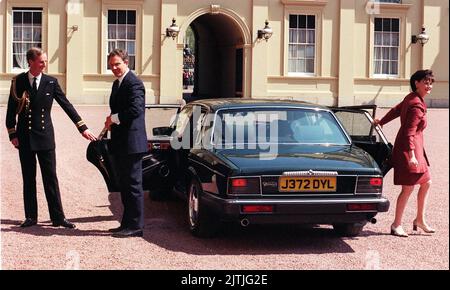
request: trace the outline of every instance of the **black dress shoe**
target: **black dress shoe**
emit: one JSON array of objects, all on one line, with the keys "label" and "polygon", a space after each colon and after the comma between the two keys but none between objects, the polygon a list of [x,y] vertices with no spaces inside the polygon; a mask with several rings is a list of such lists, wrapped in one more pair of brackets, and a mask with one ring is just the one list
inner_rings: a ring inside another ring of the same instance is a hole
[{"label": "black dress shoe", "polygon": [[143,230],[137,229],[138,230],[128,229],[124,229],[120,231],[113,234],[112,236],[118,238],[135,237],[143,237]]},{"label": "black dress shoe", "polygon": [[72,223],[66,219],[62,219],[64,220],[57,221],[53,221],[52,224],[53,227],[57,227],[61,226],[67,228],[72,228],[70,229],[76,228],[76,225]]},{"label": "black dress shoe", "polygon": [[19,226],[22,227],[29,227],[37,224],[37,220],[35,219],[30,218],[26,218],[24,222]]},{"label": "black dress shoe", "polygon": [[113,228],[107,230],[112,233],[116,233],[121,231],[125,229],[124,227],[120,226],[116,228]]}]

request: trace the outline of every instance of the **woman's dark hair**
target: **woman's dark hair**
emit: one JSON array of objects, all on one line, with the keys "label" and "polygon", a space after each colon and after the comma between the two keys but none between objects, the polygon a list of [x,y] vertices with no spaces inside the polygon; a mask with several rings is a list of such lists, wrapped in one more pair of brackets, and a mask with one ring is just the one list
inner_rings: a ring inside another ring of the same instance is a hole
[{"label": "woman's dark hair", "polygon": [[434,80],[434,76],[432,70],[427,69],[425,70],[419,70],[417,71],[411,76],[410,81],[410,85],[413,92],[417,91],[416,90],[415,80],[416,81],[420,81],[425,80],[423,79],[430,80],[433,84]]}]

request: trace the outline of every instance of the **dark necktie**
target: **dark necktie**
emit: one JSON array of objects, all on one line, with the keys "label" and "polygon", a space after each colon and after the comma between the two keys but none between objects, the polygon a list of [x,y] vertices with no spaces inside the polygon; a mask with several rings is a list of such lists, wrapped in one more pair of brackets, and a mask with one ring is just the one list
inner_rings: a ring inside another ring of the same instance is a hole
[{"label": "dark necktie", "polygon": [[37,93],[37,79],[35,76],[33,79],[32,87],[32,91],[31,91],[33,96],[35,96]]},{"label": "dark necktie", "polygon": [[112,93],[115,94],[119,87],[119,81],[120,80],[116,79],[113,84]]}]

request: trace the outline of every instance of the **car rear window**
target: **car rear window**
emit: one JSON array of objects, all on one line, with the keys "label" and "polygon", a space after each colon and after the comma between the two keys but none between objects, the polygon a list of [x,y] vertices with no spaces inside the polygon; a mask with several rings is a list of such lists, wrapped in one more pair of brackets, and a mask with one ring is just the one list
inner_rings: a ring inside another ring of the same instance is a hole
[{"label": "car rear window", "polygon": [[296,108],[283,108],[275,110],[271,108],[241,108],[235,109],[220,110],[215,117],[213,140],[215,144],[250,144],[267,143],[290,144],[315,144],[348,145],[349,141],[342,129],[331,112],[323,110],[306,109]]}]

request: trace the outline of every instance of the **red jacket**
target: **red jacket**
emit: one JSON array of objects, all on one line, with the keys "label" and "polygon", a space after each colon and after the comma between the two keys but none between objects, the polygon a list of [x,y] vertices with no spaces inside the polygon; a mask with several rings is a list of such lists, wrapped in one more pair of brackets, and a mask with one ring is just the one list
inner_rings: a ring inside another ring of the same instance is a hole
[{"label": "red jacket", "polygon": [[[410,93],[405,97],[403,101],[390,110],[380,121],[379,125],[383,125],[398,117],[400,117],[401,126],[397,134],[392,155],[392,164],[395,170],[407,173],[425,173],[428,169],[429,163],[424,148],[423,132],[427,125],[426,111],[427,107],[423,99],[417,93]],[[414,150],[415,156],[419,163],[419,166],[411,166],[409,162],[409,150]]]}]

